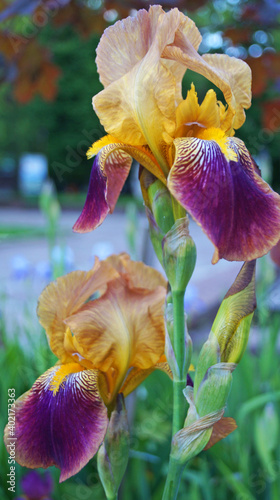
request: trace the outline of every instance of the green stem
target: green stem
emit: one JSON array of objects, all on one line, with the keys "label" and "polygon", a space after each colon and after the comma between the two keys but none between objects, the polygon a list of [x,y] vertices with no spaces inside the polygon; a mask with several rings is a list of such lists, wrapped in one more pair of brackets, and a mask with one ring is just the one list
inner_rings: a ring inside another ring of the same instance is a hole
[{"label": "green stem", "polygon": [[[174,331],[173,332],[173,347],[179,370],[179,378],[174,378],[173,383],[173,415],[172,436],[174,436],[179,430],[183,428],[187,410],[187,404],[183,394],[183,390],[186,386],[186,365],[185,327],[184,304],[184,291],[172,291]],[[163,496],[163,500],[176,500],[177,496],[182,472],[184,467],[176,461],[170,456],[169,468],[164,492]]]},{"label": "green stem", "polygon": [[163,495],[162,500],[176,500],[178,493],[181,477],[184,466],[178,464],[171,456],[170,459],[168,473],[167,478]]},{"label": "green stem", "polygon": [[172,435],[176,434],[183,426],[186,415],[186,401],[183,394],[183,390],[186,386],[186,369],[185,365],[186,361],[185,330],[184,301],[184,292],[172,291],[173,309],[174,333],[173,339],[174,337],[173,345],[175,357],[176,358],[179,370],[179,379],[174,379],[173,386],[173,418]]}]

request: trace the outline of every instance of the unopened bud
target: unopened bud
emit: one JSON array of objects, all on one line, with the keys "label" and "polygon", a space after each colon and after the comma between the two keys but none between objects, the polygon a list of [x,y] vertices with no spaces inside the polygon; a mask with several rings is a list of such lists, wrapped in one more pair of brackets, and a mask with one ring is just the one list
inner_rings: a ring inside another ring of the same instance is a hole
[{"label": "unopened bud", "polygon": [[226,404],[230,390],[232,381],[232,371],[235,369],[236,365],[232,363],[218,363],[208,369],[206,374],[197,391],[195,398],[195,405],[199,415],[202,417],[216,411],[222,410]]},{"label": "unopened bud", "polygon": [[182,292],[184,293],[188,283],[193,273],[196,261],[196,248],[194,242],[190,236],[188,227],[189,225],[188,218],[184,217],[176,221],[171,229],[163,239],[162,243],[163,249],[163,264],[165,271],[173,292]]},{"label": "unopened bud", "polygon": [[195,372],[194,387],[194,394],[196,395],[198,389],[201,383],[204,378],[207,371],[210,367],[220,362],[220,349],[219,344],[216,338],[211,331],[208,339],[203,345],[199,355]]},{"label": "unopened bud", "polygon": [[150,209],[146,207],[146,212],[147,218],[149,222],[149,231],[151,240],[153,247],[158,259],[162,266],[163,266],[162,244],[162,242],[164,235],[161,231],[155,220],[155,219]]},{"label": "unopened bud", "polygon": [[152,183],[150,184],[147,190],[149,202],[150,207],[156,222],[158,226],[164,235],[170,230],[174,223],[174,217],[173,212],[172,199],[170,194],[168,190],[161,181],[157,179]]},{"label": "unopened bud", "polygon": [[184,390],[184,394],[190,405],[184,428],[175,434],[172,440],[171,456],[180,464],[184,464],[202,451],[207,444],[211,436],[214,424],[219,421],[223,414],[223,410],[217,411],[200,418],[195,407],[193,396],[193,390],[190,386]]},{"label": "unopened bud", "polygon": [[220,347],[221,355],[221,361],[234,363],[238,363],[242,357],[247,345],[250,327],[254,311],[256,307],[255,288],[255,265],[256,261],[245,262],[232,286],[226,295],[219,309],[211,330],[217,339]]},{"label": "unopened bud", "polygon": [[97,461],[98,472],[106,494],[107,498],[114,498],[117,493],[128,463],[129,451],[129,434],[127,416],[124,404],[124,399],[122,394],[118,394],[116,408],[112,413],[105,438],[98,452]]}]

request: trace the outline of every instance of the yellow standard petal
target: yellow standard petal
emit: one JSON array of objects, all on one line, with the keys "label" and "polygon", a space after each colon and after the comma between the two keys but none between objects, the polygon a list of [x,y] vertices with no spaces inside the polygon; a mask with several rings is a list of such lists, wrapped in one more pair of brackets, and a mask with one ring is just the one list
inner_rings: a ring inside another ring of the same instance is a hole
[{"label": "yellow standard petal", "polygon": [[107,29],[101,39],[97,52],[97,65],[101,80],[106,88],[93,98],[93,106],[107,132],[124,142],[136,146],[148,144],[166,176],[169,169],[169,165],[166,152],[166,143],[171,143],[175,130],[175,106],[181,98],[180,87],[184,69],[183,65],[175,61],[164,61],[161,56],[163,51],[166,46],[173,43],[176,37],[186,36],[195,51],[200,41],[200,35],[194,23],[174,8],[165,14],[160,6],[152,6],[148,12],[140,10],[136,17],[117,22],[114,26]]},{"label": "yellow standard petal", "polygon": [[115,278],[119,274],[108,263],[102,262],[96,259],[94,266],[89,272],[79,271],[75,271],[57,279],[57,281],[50,283],[44,290],[40,296],[38,303],[37,312],[40,323],[46,331],[50,347],[55,355],[63,362],[70,361],[73,359],[66,350],[64,345],[67,326],[63,321],[72,314],[78,311],[88,298],[96,292],[103,293],[106,291],[108,281]]},{"label": "yellow standard petal", "polygon": [[[128,262],[124,256],[114,258],[120,277],[109,283],[106,293],[100,298],[85,304],[77,313],[70,316],[66,321],[74,337],[76,347],[81,356],[92,362],[92,366],[103,372],[106,376],[108,386],[109,398],[114,396],[120,388],[126,376],[128,370],[132,367],[147,369],[155,365],[164,352],[165,335],[163,313],[163,307],[166,291],[166,284],[161,275],[156,271],[150,270],[154,286],[146,285],[146,278],[141,279],[140,274],[145,275],[147,266],[140,263]],[[109,258],[111,264],[113,259]]]}]

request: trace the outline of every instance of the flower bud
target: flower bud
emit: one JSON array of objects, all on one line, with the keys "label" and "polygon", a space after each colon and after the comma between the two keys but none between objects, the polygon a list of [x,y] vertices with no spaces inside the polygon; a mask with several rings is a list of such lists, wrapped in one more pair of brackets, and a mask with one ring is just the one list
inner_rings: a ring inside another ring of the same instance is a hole
[{"label": "flower bud", "polygon": [[170,230],[174,223],[174,219],[172,201],[171,195],[162,182],[158,180],[155,176],[145,169],[141,167],[139,176],[140,178],[140,183],[143,197],[146,208],[146,214],[149,222],[150,236],[156,254],[161,264],[162,264],[162,240],[165,234]]},{"label": "flower bud", "polygon": [[164,236],[157,224],[153,215],[150,209],[146,207],[146,212],[147,218],[149,222],[149,228],[150,238],[155,252],[158,259],[162,266],[163,266],[162,245],[163,236]]},{"label": "flower bud", "polygon": [[148,171],[143,168],[140,173],[140,183],[143,197],[146,207],[150,209],[153,215],[154,219],[160,230],[165,235],[170,230],[174,223],[173,207],[172,202],[172,198],[169,191],[164,184]]},{"label": "flower bud", "polygon": [[212,366],[220,362],[220,349],[219,344],[216,338],[212,332],[210,332],[208,339],[203,345],[200,352],[195,372],[194,387],[194,394],[196,395],[198,389],[208,369]]},{"label": "flower bud", "polygon": [[193,388],[187,386],[183,393],[190,404],[187,417],[184,428],[175,434],[172,440],[171,457],[180,464],[184,464],[202,451],[207,444],[211,436],[213,425],[218,421],[219,421],[223,414],[223,409],[200,418],[195,407],[193,395]]},{"label": "flower bud", "polygon": [[187,285],[193,273],[196,261],[196,248],[194,243],[189,234],[188,226],[189,226],[188,218],[184,217],[176,221],[170,230],[165,236],[162,241],[163,253],[163,265],[172,290],[172,292],[180,292],[184,293]]},{"label": "flower bud", "polygon": [[238,363],[242,357],[247,345],[250,327],[254,311],[256,307],[255,288],[255,267],[256,261],[245,262],[232,286],[226,295],[219,309],[211,330],[217,339],[220,347],[221,355],[221,361],[232,363]]},{"label": "flower bud", "polygon": [[124,399],[122,394],[118,394],[116,408],[112,413],[105,438],[98,452],[97,459],[97,464],[99,476],[105,491],[107,498],[115,497],[117,493],[128,463],[129,451],[129,434],[127,416],[124,404]]},{"label": "flower bud", "polygon": [[195,396],[195,406],[200,417],[202,417],[213,412],[221,410],[225,407],[230,390],[232,381],[232,373],[236,366],[234,363],[218,363],[208,369],[204,378],[199,387]]}]

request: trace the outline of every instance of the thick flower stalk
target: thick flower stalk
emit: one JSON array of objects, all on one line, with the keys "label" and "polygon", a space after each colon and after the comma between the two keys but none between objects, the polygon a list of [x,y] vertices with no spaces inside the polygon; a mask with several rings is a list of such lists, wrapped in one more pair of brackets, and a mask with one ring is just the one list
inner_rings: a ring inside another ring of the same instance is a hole
[{"label": "thick flower stalk", "polygon": [[[31,468],[55,466],[61,469],[61,482],[78,472],[96,453],[104,440],[110,416],[109,435],[104,442],[111,445],[110,436],[118,431],[112,427],[114,421],[121,428],[115,413],[119,392],[126,396],[133,390],[154,370],[158,368],[170,373],[164,354],[165,336],[163,309],[166,292],[166,282],[160,273],[139,262],[132,262],[126,254],[110,256],[106,261],[97,261],[89,272],[75,271],[50,284],[41,294],[38,305],[38,315],[41,325],[45,328],[50,347],[58,359],[57,364],[39,377],[30,390],[16,400],[15,415],[16,460],[19,464]],[[5,445],[9,449],[9,429],[5,433]],[[115,479],[120,481],[118,472]]]},{"label": "thick flower stalk", "polygon": [[[198,222],[215,247],[213,263],[221,259],[244,261],[252,260],[267,253],[280,238],[280,197],[262,180],[259,170],[243,142],[235,136],[235,132],[245,121],[245,110],[251,106],[251,70],[244,61],[221,54],[207,54],[200,57],[198,50],[201,40],[201,35],[193,22],[175,8],[166,13],[158,4],[146,11],[141,9],[136,15],[119,22],[105,30],[97,49],[97,67],[104,89],[93,98],[93,106],[108,135],[94,144],[87,153],[89,157],[95,156],[86,202],[81,215],[73,228],[80,232],[89,231],[100,225],[109,212],[113,211],[117,200],[129,172],[132,157],[166,186],[174,199]],[[186,99],[182,99],[181,88],[182,79],[187,68],[205,77],[223,92],[224,103],[218,100],[214,90],[210,89],[200,104],[194,87],[191,83]],[[182,212],[177,216],[178,208],[174,202],[174,218],[182,218]]]},{"label": "thick flower stalk", "polygon": [[189,405],[187,416],[183,428],[173,436],[170,460],[170,467],[164,495],[164,500],[176,498],[179,485],[179,480],[182,470],[187,462],[201,451],[210,447],[236,429],[235,420],[229,417],[223,417],[232,381],[232,373],[241,359],[247,344],[250,326],[256,305],[255,292],[255,260],[244,264],[234,283],[226,295],[220,307],[211,329],[208,340],[202,347],[195,372],[194,387],[187,386],[184,393]]}]

